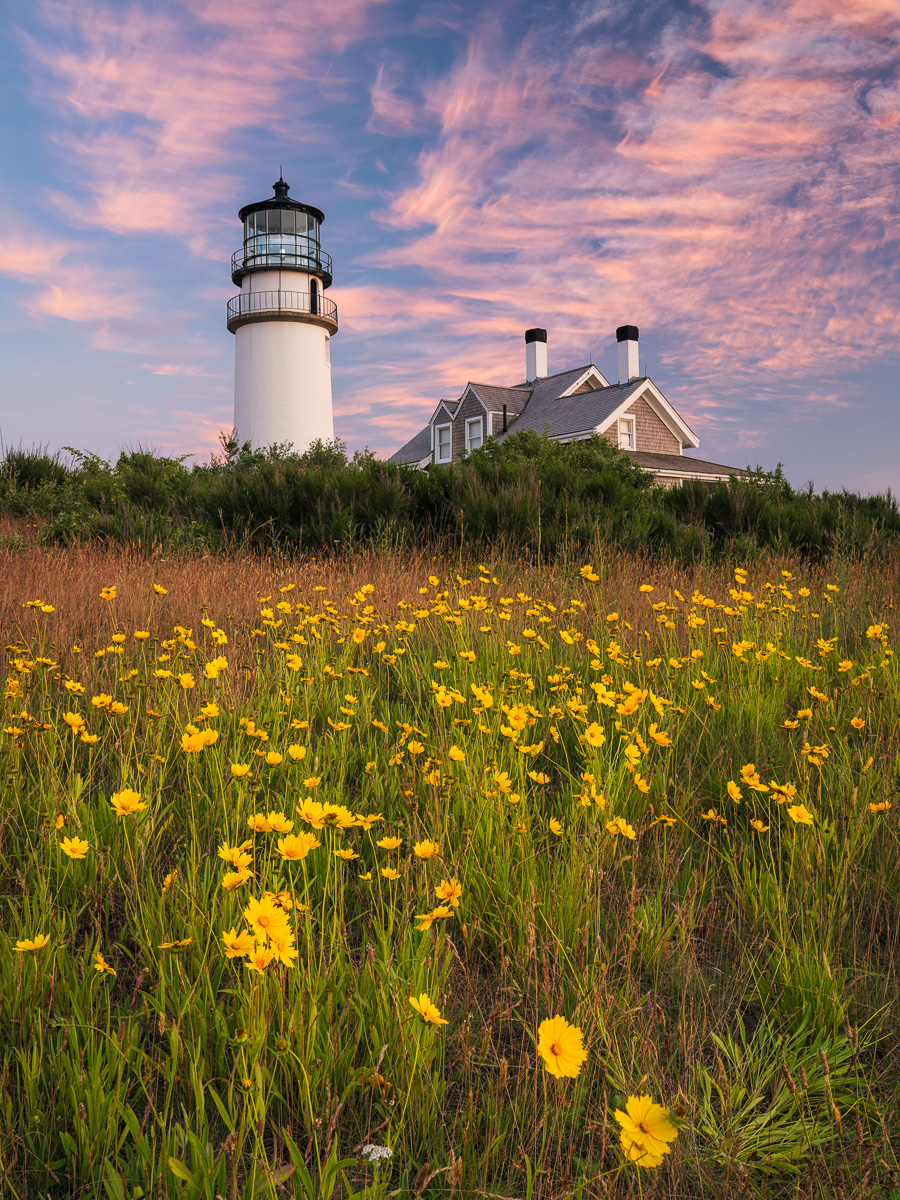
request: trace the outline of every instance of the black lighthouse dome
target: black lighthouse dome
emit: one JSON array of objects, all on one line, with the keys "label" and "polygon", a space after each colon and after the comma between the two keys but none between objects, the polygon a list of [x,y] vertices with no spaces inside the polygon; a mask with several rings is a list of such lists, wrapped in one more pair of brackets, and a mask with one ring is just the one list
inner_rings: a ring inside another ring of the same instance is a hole
[{"label": "black lighthouse dome", "polygon": [[332,259],[320,249],[320,228],[325,215],[317,208],[288,197],[289,186],[281,177],[273,184],[273,197],[241,207],[238,215],[243,224],[244,236],[243,247],[232,257],[232,280],[237,285],[249,271],[280,269],[296,270],[317,276],[325,289],[332,284]]}]

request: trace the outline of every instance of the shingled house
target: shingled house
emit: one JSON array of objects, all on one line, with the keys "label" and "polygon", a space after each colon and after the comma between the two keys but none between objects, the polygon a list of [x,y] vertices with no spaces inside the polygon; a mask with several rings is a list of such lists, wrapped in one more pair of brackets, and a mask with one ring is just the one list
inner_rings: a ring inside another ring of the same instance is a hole
[{"label": "shingled house", "polygon": [[426,427],[392,455],[390,461],[413,464],[423,469],[430,463],[447,464],[458,461],[464,454],[480,447],[488,436],[500,440],[522,430],[531,430],[565,443],[599,434],[630,455],[641,468],[654,473],[660,485],[674,486],[690,479],[713,481],[744,473],[741,469],[713,463],[684,454],[685,450],[698,448],[699,439],[649,378],[638,374],[638,327],[627,325],[617,329],[619,381],[612,385],[593,363],[549,376],[547,372],[547,331],[535,328],[525,331],[526,381],[506,388],[469,381],[458,400],[440,400]]}]

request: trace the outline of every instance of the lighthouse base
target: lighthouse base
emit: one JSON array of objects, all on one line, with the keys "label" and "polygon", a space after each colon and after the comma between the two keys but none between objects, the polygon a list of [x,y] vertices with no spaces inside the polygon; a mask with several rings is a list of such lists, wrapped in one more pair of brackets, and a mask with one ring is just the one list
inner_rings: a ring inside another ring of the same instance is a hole
[{"label": "lighthouse base", "polygon": [[235,402],[234,421],[238,442],[251,442],[256,449],[289,442],[295,452],[303,453],[315,439],[330,440],[334,439],[329,336],[320,325],[291,320],[268,320],[248,323],[235,330]]}]

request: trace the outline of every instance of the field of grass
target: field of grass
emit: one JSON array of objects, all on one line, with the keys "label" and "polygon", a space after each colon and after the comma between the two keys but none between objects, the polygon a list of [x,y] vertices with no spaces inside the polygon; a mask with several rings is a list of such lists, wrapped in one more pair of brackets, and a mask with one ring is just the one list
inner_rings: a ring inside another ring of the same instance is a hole
[{"label": "field of grass", "polygon": [[[477,1197],[892,1197],[898,1193],[900,890],[896,781],[900,690],[893,605],[900,563],[816,569],[792,559],[675,569],[617,554],[541,570],[509,560],[461,565],[413,553],[339,561],[134,557],[122,550],[52,548],[0,549],[0,628],[4,645],[0,844],[0,1195],[19,1198]],[[614,1115],[644,1095],[669,1113],[659,1166]],[[557,1014],[582,1034],[578,1036],[539,1028]]]}]

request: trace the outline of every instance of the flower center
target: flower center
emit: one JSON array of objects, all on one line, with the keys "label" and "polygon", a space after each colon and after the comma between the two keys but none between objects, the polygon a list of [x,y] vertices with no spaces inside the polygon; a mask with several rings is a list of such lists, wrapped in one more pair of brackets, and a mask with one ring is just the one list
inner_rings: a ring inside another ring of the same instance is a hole
[{"label": "flower center", "polygon": [[551,1053],[555,1056],[559,1056],[563,1054],[562,1046],[558,1043],[553,1043],[550,1048]]}]

